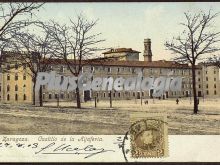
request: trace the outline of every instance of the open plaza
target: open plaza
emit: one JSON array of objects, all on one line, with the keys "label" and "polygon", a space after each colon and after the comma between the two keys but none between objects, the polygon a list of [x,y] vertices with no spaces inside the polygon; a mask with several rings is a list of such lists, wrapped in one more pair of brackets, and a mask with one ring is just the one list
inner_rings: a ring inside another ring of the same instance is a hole
[{"label": "open plaza", "polygon": [[60,102],[58,108],[56,102],[44,103],[44,107],[36,107],[31,105],[11,104],[0,104],[0,134],[28,134],[32,135],[43,134],[47,134],[60,135],[65,134],[72,135],[89,134],[120,135],[124,134],[128,131],[130,122],[129,121],[129,115],[132,113],[143,113],[143,116],[149,113],[162,113],[167,115],[168,121],[168,131],[170,135],[205,135],[220,134],[220,98],[200,98],[199,105],[199,112],[195,116],[193,113],[193,101],[189,98],[180,98],[178,104],[176,104],[176,99],[163,100],[153,99],[143,100],[141,105],[141,99],[112,101],[112,108],[109,108],[110,104],[108,100],[101,100],[97,103],[97,107],[95,108],[94,101],[89,101],[82,104],[82,109],[76,109],[76,102]]}]

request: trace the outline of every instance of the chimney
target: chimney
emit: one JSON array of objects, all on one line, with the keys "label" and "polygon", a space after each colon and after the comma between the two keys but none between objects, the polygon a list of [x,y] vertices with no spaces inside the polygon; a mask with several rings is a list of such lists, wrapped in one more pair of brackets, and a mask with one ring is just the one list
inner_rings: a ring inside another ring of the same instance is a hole
[{"label": "chimney", "polygon": [[143,57],[144,55],[144,61],[152,62],[152,58],[151,43],[151,39],[147,38],[149,39],[144,39],[144,52]]}]

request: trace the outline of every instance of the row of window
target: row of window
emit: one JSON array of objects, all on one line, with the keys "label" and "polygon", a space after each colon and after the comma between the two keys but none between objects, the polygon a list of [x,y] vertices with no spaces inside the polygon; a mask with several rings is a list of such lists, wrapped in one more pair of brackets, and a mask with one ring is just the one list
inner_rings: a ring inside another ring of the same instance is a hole
[{"label": "row of window", "polygon": [[[206,91],[206,95],[209,95],[209,91],[207,89]],[[214,95],[217,95],[217,91],[215,89],[214,91]]]},{"label": "row of window", "polygon": [[[18,73],[15,73],[15,79],[17,82],[19,75],[18,77]],[[7,80],[10,80],[10,74],[7,74]],[[23,80],[26,80],[26,74],[23,74]]]},{"label": "row of window", "polygon": [[[209,80],[207,76],[206,79],[207,82]],[[201,80],[199,77],[198,79],[199,83]],[[216,81],[216,78],[214,76],[214,81]]]},{"label": "row of window", "polygon": [[[20,95],[16,94],[15,94],[14,98],[15,96],[15,101],[18,101],[19,96]],[[25,93],[23,96],[23,99],[24,101],[27,100],[27,97]],[[8,94],[7,97],[7,101],[10,101],[10,94]]]},{"label": "row of window", "polygon": [[[216,70],[214,70],[213,73],[216,74]],[[200,75],[200,71],[196,72],[199,74],[197,75]],[[208,74],[208,71],[204,72],[207,74]]]},{"label": "row of window", "polygon": [[[10,85],[7,85],[7,92],[11,91],[10,90]],[[18,91],[18,85],[16,83],[15,87],[15,91]],[[26,87],[26,86],[24,83],[23,88],[24,91]],[[1,85],[0,87],[0,92],[1,90]]]},{"label": "row of window", "polygon": [[[19,66],[20,65],[16,63],[14,66],[14,67],[12,65],[8,64],[7,66],[7,70],[11,70],[9,69],[14,68],[16,70],[17,70]],[[26,68],[26,64],[22,64],[23,68],[24,71]]]}]

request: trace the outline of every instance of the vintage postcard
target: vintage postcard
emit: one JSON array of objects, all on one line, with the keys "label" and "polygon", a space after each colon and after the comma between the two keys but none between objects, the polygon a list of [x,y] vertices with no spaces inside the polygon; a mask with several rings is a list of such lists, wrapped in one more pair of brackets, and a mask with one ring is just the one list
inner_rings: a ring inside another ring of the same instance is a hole
[{"label": "vintage postcard", "polygon": [[220,161],[220,156],[218,150],[220,146],[220,21],[220,2],[135,2],[131,3],[101,2],[54,3],[16,2],[0,3],[0,162],[166,162],[178,161],[191,162],[207,162]]}]

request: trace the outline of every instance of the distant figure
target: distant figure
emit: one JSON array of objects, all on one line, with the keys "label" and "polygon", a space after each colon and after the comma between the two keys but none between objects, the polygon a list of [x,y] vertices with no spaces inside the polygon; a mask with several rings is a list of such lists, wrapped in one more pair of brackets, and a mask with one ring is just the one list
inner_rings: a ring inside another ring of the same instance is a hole
[{"label": "distant figure", "polygon": [[176,102],[177,105],[179,103],[179,99],[177,97]]},{"label": "distant figure", "polygon": [[197,100],[197,105],[199,105],[199,97]]},{"label": "distant figure", "polygon": [[147,101],[146,99],[145,104],[148,104],[148,100]]}]

